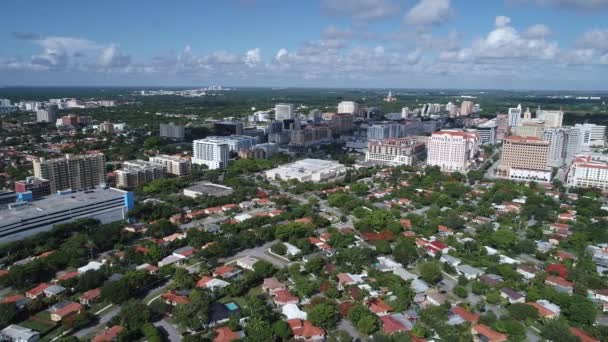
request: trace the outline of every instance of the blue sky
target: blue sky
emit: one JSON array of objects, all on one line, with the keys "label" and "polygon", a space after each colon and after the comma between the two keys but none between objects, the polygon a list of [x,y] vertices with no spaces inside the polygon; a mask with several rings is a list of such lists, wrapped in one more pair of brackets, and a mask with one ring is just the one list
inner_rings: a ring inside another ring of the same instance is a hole
[{"label": "blue sky", "polygon": [[0,27],[0,85],[59,85],[194,86],[200,85],[342,87],[548,89],[608,90],[608,0],[323,0],[289,1],[267,0],[181,1],[109,0],[94,2],[77,0],[45,1],[3,0],[4,15]]}]

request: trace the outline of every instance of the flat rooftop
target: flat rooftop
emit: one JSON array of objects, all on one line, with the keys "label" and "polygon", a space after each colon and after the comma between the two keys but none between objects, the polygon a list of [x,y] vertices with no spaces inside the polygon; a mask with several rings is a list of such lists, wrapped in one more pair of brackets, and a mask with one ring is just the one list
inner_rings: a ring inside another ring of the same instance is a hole
[{"label": "flat rooftop", "polygon": [[231,188],[226,186],[213,183],[209,182],[199,182],[192,186],[184,189],[185,190],[206,194],[213,196],[222,196],[232,194],[234,190]]},{"label": "flat rooftop", "polygon": [[282,165],[272,170],[273,171],[277,170],[283,172],[304,173],[311,172],[316,172],[334,167],[341,166],[339,162],[331,160],[311,159],[303,159],[294,162]]},{"label": "flat rooftop", "polygon": [[60,195],[56,194],[48,196],[40,200],[32,202],[26,202],[10,209],[4,209],[0,210],[0,226],[26,218],[40,216],[46,213],[54,213],[101,202],[116,199],[123,197],[126,191],[111,188],[103,189],[99,188],[93,190],[81,191]]}]

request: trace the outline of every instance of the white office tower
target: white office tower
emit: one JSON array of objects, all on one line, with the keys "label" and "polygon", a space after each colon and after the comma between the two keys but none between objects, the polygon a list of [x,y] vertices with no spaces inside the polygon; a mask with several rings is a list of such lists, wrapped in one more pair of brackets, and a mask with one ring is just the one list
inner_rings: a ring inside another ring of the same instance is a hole
[{"label": "white office tower", "polygon": [[57,106],[53,105],[50,105],[43,109],[40,109],[36,111],[37,117],[37,122],[50,122],[55,123],[56,121],[56,114]]},{"label": "white office tower", "polygon": [[593,124],[575,124],[574,129],[581,131],[581,143],[583,147],[602,146],[605,144],[606,126],[604,126]]},{"label": "white office tower", "polygon": [[410,113],[409,107],[405,107],[403,108],[402,109],[401,114],[401,118],[403,119],[407,119],[409,117]]},{"label": "white office tower", "polygon": [[11,105],[11,101],[8,99],[0,99],[0,107],[10,107]]},{"label": "white office tower", "polygon": [[294,118],[295,116],[294,110],[294,106],[293,104],[283,103],[279,103],[275,105],[275,120],[290,120]]},{"label": "white office tower", "polygon": [[576,156],[582,152],[583,148],[582,141],[583,135],[581,131],[577,128],[572,127],[568,127],[564,129],[566,135],[565,137],[566,139],[564,149],[565,163],[570,163]]},{"label": "white office tower", "polygon": [[508,108],[509,126],[512,128],[519,126],[521,120],[522,114],[522,108],[520,103],[517,108]]},{"label": "white office tower", "polygon": [[543,140],[548,141],[549,145],[547,161],[547,165],[551,167],[556,167],[558,168],[563,166],[565,162],[566,150],[567,134],[568,136],[567,130],[560,128],[548,128],[543,131]]},{"label": "white office tower", "polygon": [[210,169],[226,168],[229,161],[229,154],[230,150],[229,146],[225,141],[220,139],[206,138],[207,139],[195,140],[193,142],[193,153],[192,164],[205,165]]},{"label": "white office tower", "polygon": [[159,128],[160,132],[160,137],[162,137],[176,140],[180,141],[184,139],[185,133],[185,129],[183,125],[177,124],[171,122],[167,124],[161,123]]},{"label": "white office tower", "polygon": [[559,110],[560,111],[552,110],[544,110],[538,109],[536,113],[536,119],[543,121],[546,128],[557,128],[562,126],[563,118],[563,111]]},{"label": "white office tower", "polygon": [[443,130],[432,134],[428,142],[428,151],[427,166],[439,166],[442,171],[451,172],[458,171],[463,172],[467,171],[479,150],[480,142],[479,134],[476,132],[467,132],[451,130]]},{"label": "white office tower", "polygon": [[567,185],[571,187],[577,187],[586,188],[590,187],[597,188],[604,190],[608,190],[608,162],[605,156],[579,155],[574,160],[568,172],[567,181]]},{"label": "white office tower", "polygon": [[346,113],[350,114],[354,116],[357,116],[359,112],[359,104],[353,101],[343,101],[338,104],[337,114],[338,113]]},{"label": "white office tower", "polygon": [[322,112],[318,109],[314,109],[309,112],[308,119],[314,123],[320,123],[322,120]]},{"label": "white office tower", "polygon": [[455,106],[452,102],[448,102],[445,107],[446,112],[451,113],[453,107],[455,107]]},{"label": "white office tower", "polygon": [[480,138],[480,143],[483,145],[492,145],[496,144],[496,140],[497,124],[496,119],[493,119],[479,125],[476,130],[479,134]]}]

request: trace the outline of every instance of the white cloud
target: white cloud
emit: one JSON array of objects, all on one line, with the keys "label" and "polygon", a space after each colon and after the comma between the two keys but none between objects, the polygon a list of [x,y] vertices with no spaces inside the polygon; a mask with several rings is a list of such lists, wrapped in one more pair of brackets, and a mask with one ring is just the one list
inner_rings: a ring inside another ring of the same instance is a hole
[{"label": "white cloud", "polygon": [[582,36],[577,39],[577,45],[582,48],[590,48],[599,50],[603,52],[608,52],[608,29],[593,29],[585,32]]},{"label": "white cloud", "polygon": [[260,52],[262,51],[258,48],[253,48],[255,49],[248,50],[243,58],[244,63],[248,66],[250,67],[254,67],[259,64],[261,63],[261,57]]},{"label": "white cloud", "polygon": [[280,63],[282,63],[286,62],[289,55],[288,50],[287,50],[283,48],[276,53],[275,60]]},{"label": "white cloud", "polygon": [[546,25],[540,24],[536,24],[526,29],[523,35],[528,38],[544,38],[549,36],[552,34],[552,30],[548,27]]},{"label": "white cloud", "polygon": [[541,5],[552,6],[562,8],[572,9],[587,10],[595,10],[599,9],[608,8],[608,0],[536,0],[537,3]]},{"label": "white cloud", "polygon": [[439,25],[449,18],[452,13],[452,10],[450,6],[450,0],[420,0],[418,4],[417,4],[406,13],[404,19],[409,24],[420,26],[426,26]]},{"label": "white cloud", "polygon": [[498,27],[503,27],[507,26],[511,23],[511,19],[509,17],[503,16],[497,16],[495,20],[495,26]]},{"label": "white cloud", "polygon": [[99,66],[106,68],[119,68],[128,66],[131,62],[131,57],[122,53],[119,49],[117,45],[111,43],[111,45],[103,49],[99,57],[98,62]]},{"label": "white cloud", "polygon": [[324,39],[341,39],[350,38],[353,34],[352,30],[348,29],[344,29],[333,26],[328,26],[330,27],[325,28],[322,35]]},{"label": "white cloud", "polygon": [[356,21],[370,21],[384,18],[395,15],[399,8],[390,0],[323,0],[321,4],[323,9],[329,13],[335,15],[341,15],[350,17]]}]

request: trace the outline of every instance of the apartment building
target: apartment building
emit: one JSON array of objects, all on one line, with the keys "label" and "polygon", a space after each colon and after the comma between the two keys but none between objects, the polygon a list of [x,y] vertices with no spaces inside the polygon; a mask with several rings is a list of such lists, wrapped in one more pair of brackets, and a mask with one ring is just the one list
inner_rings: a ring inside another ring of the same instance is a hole
[{"label": "apartment building", "polygon": [[605,191],[608,190],[608,161],[605,157],[601,158],[590,155],[580,155],[574,159],[569,169],[567,177],[567,185],[571,187],[580,187],[584,188],[591,187],[601,189]]},{"label": "apartment building", "polygon": [[290,141],[289,145],[293,147],[305,147],[312,146],[326,142],[331,141],[332,137],[332,131],[329,127],[325,126],[308,126],[303,129],[299,130],[293,130],[289,132],[290,136]]},{"label": "apartment building", "polygon": [[180,141],[184,140],[185,132],[185,127],[182,125],[171,122],[172,123],[164,124],[160,124],[160,137],[171,139],[175,140]]},{"label": "apartment building", "polygon": [[551,170],[548,164],[549,142],[535,137],[531,137],[509,136],[503,142],[503,146],[501,162],[497,170],[497,176],[504,177],[514,180],[529,180],[549,182],[551,178]]},{"label": "apartment building", "polygon": [[178,176],[185,176],[191,174],[191,167],[192,163],[190,158],[185,158],[180,156],[160,155],[149,158],[149,162],[156,165],[162,166],[167,174],[170,174]]},{"label": "apartment building", "polygon": [[415,138],[399,138],[395,139],[387,139],[379,141],[369,141],[367,145],[366,157],[365,161],[380,165],[398,166],[401,165],[414,165],[417,161],[421,159],[425,152],[425,143]]},{"label": "apartment building", "polygon": [[210,169],[226,168],[228,164],[229,160],[230,147],[229,146],[224,139],[206,138],[207,139],[193,140],[193,153],[192,164],[205,165]]},{"label": "apartment building", "polygon": [[332,116],[331,121],[332,131],[337,134],[344,134],[351,133],[354,128],[354,119],[352,114],[344,113],[338,113]]},{"label": "apartment building", "polygon": [[432,166],[438,166],[442,171],[451,172],[458,171],[463,172],[469,169],[479,151],[480,139],[478,132],[470,132],[451,130],[443,130],[432,134],[428,142],[428,148],[427,165]]},{"label": "apartment building", "polygon": [[121,188],[131,189],[157,179],[165,178],[166,175],[164,166],[141,160],[124,161],[121,169],[115,171],[117,182],[117,186]]},{"label": "apartment building", "polygon": [[34,175],[38,178],[49,180],[51,193],[58,191],[67,189],[78,190],[88,189],[105,184],[105,156],[100,153],[93,153],[91,154],[77,155],[67,154],[62,158],[48,160],[44,158],[35,159],[33,162]]}]

